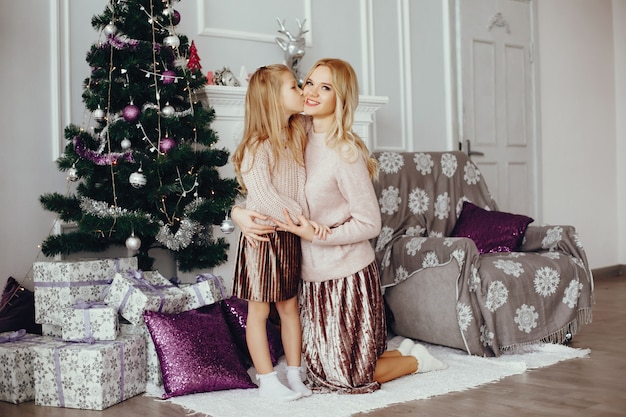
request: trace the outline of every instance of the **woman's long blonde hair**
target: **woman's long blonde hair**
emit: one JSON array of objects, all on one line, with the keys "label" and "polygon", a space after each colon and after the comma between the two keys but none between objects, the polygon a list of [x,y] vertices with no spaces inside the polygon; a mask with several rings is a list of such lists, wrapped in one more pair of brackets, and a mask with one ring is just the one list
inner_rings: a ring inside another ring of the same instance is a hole
[{"label": "woman's long blonde hair", "polygon": [[336,102],[334,123],[327,135],[327,141],[334,139],[334,143],[328,143],[335,148],[345,160],[352,162],[362,155],[366,162],[369,174],[372,179],[377,178],[379,166],[378,161],[370,155],[370,151],[360,137],[352,131],[352,127],[357,106],[359,101],[358,80],[354,69],[348,62],[334,58],[325,58],[317,61],[306,76],[305,81],[310,77],[312,73],[317,67],[324,66],[329,68],[331,73],[331,82],[336,95]]},{"label": "woman's long blonde hair", "polygon": [[250,151],[254,155],[260,143],[267,140],[270,144],[275,159],[289,156],[304,166],[304,152],[306,141],[306,133],[302,115],[291,115],[287,126],[283,126],[284,110],[280,94],[282,84],[281,75],[285,73],[293,74],[286,65],[276,64],[261,67],[254,72],[249,81],[245,101],[244,133],[242,139],[232,157],[235,173],[242,192],[246,193],[246,189],[241,176],[241,165],[245,153]]}]

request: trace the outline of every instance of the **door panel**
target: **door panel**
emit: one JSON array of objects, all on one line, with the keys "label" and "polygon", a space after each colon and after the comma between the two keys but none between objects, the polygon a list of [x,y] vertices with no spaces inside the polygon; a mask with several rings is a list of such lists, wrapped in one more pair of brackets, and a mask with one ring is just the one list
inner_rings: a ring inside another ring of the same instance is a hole
[{"label": "door panel", "polygon": [[536,188],[537,163],[535,157],[536,139],[534,133],[534,101],[533,62],[531,54],[532,34],[532,0],[456,0],[458,63],[460,72],[459,103],[459,133],[461,143],[466,147],[469,139],[472,151],[480,152],[484,155],[472,155],[472,159],[479,167],[500,210],[529,215],[535,218],[538,194]]}]

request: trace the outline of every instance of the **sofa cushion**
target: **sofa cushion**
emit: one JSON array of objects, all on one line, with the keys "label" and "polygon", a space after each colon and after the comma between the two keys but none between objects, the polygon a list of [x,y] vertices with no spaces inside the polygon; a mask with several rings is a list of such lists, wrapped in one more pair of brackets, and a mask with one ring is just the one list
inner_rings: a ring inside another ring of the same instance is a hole
[{"label": "sofa cushion", "polygon": [[478,249],[479,253],[508,252],[518,251],[521,246],[526,229],[533,219],[527,216],[498,211],[492,211],[483,209],[467,201],[465,201],[460,215],[451,234],[452,237],[464,237],[472,239],[475,243]]}]

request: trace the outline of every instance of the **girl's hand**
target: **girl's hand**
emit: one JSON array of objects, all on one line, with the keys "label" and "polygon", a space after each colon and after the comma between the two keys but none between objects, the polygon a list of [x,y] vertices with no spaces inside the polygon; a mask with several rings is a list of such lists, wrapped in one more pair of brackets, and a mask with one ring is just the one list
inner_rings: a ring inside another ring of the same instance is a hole
[{"label": "girl's hand", "polygon": [[279,230],[288,231],[308,241],[313,241],[316,236],[320,239],[325,240],[328,233],[331,233],[330,229],[326,226],[321,226],[307,219],[301,215],[298,216],[299,225],[297,225],[292,221],[291,217],[286,209],[284,210],[286,221],[285,223],[273,218],[271,220],[277,224]]},{"label": "girl's hand", "polygon": [[256,223],[255,219],[263,220],[267,220],[268,217],[260,213],[237,206],[235,206],[231,211],[231,218],[237,225],[243,234],[248,240],[253,247],[257,247],[256,241],[270,241],[265,235],[271,233],[272,233],[276,230],[275,226]]}]

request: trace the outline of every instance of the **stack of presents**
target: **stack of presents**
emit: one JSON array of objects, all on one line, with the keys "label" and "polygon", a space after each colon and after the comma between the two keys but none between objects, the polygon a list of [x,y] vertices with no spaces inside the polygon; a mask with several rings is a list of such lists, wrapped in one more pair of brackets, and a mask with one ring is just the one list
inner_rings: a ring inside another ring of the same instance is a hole
[{"label": "stack of presents", "polygon": [[177,286],[155,271],[142,271],[137,269],[137,261],[135,257],[103,260],[38,262],[34,263],[35,321],[42,324],[42,335],[30,334],[22,330],[0,334],[0,380],[0,400],[15,403],[34,400],[36,405],[101,410],[146,391],[146,383],[162,384],[161,369],[152,339],[143,318],[144,311],[158,311],[166,313],[179,313],[214,303],[225,298],[222,278],[207,274],[198,275],[195,285]]}]

